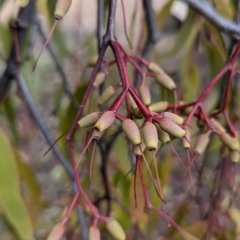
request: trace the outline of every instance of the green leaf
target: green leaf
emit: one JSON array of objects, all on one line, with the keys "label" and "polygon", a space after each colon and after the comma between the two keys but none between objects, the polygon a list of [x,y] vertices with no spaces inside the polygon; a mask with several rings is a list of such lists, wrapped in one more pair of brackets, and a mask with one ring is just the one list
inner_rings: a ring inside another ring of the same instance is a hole
[{"label": "green leaf", "polygon": [[4,100],[3,104],[6,118],[7,118],[10,128],[12,132],[12,134],[14,138],[14,143],[18,143],[19,138],[19,134],[18,133],[16,120],[17,120],[15,116],[16,116],[15,110],[13,104],[13,102],[11,96],[7,96]]},{"label": "green leaf", "polygon": [[7,58],[9,54],[12,43],[12,33],[10,28],[5,26],[1,24],[0,27],[0,34],[1,32],[0,39],[0,53],[1,57]]},{"label": "green leaf", "polygon": [[188,226],[183,229],[190,234],[192,234],[200,239],[202,239],[207,229],[207,225],[208,225],[207,221],[199,221],[195,222]]},{"label": "green leaf", "polygon": [[16,149],[14,152],[14,154],[17,162],[20,178],[22,182],[26,185],[27,190],[26,194],[24,191],[24,197],[26,205],[27,203],[29,214],[33,223],[37,223],[36,222],[40,209],[42,208],[41,193],[41,189],[36,176],[30,166],[24,162],[20,154]]},{"label": "green leaf", "polygon": [[227,59],[228,52],[227,54],[226,43],[225,45],[224,40],[222,35],[220,31],[214,26],[208,22],[206,21],[204,24],[204,25],[208,31],[209,37],[209,42],[207,42],[207,46],[208,45],[212,44],[210,45],[214,46],[219,53],[222,59],[220,62],[224,61],[224,63]]},{"label": "green leaf", "polygon": [[14,154],[8,139],[1,128],[0,131],[0,147],[1,145],[0,152],[0,205],[2,208],[7,219],[12,226],[15,230],[20,238],[26,240],[31,240],[33,231],[31,222],[28,213],[21,196],[20,192],[18,171]]},{"label": "green leaf", "polygon": [[213,1],[218,12],[219,12],[224,16],[229,19],[233,19],[234,13],[234,7],[229,0],[213,0]]},{"label": "green leaf", "polygon": [[[182,60],[181,67],[181,73],[182,83],[184,91],[184,101],[190,101],[194,99],[198,95],[200,79],[199,71],[197,65],[194,65],[194,57],[191,55],[194,55],[193,51],[194,49],[194,44],[198,31],[199,26],[198,27],[197,23],[195,27],[191,29],[185,42],[185,47],[184,47]],[[198,22],[198,24],[201,24],[201,22]]]},{"label": "green leaf", "polygon": [[186,44],[186,40],[187,40],[190,33],[193,29],[196,29],[196,15],[193,11],[189,11],[189,14],[185,21],[176,37],[175,44],[171,49],[169,52],[165,53],[161,56],[161,58],[163,61],[176,55]]},{"label": "green leaf", "polygon": [[170,0],[170,2],[169,0],[157,14],[156,19],[156,20],[158,27],[159,30],[162,27],[169,16],[173,1],[174,0]]}]

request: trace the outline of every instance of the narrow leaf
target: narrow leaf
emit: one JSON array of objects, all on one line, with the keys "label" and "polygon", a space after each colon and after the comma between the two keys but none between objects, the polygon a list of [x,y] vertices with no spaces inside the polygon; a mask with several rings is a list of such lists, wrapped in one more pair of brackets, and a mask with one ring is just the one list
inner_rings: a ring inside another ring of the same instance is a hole
[{"label": "narrow leaf", "polygon": [[19,180],[18,172],[16,162],[13,151],[7,137],[0,128],[0,147],[1,145],[0,152],[0,205],[3,209],[5,216],[14,229],[21,239],[28,240],[32,240],[32,227],[30,219],[25,205],[23,201],[20,193]]}]

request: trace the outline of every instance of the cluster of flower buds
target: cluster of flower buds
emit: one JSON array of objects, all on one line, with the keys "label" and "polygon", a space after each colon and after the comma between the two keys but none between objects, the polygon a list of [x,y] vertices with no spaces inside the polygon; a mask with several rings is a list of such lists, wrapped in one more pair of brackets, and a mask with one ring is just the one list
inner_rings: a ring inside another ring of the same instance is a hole
[{"label": "cluster of flower buds", "polygon": [[105,111],[104,113],[98,112],[94,112],[87,115],[79,120],[78,123],[79,127],[82,128],[95,127],[93,128],[97,131],[94,131],[93,139],[97,141],[102,137],[106,129],[112,125],[114,123],[115,119],[115,113],[112,111]]},{"label": "cluster of flower buds", "polygon": [[237,137],[233,137],[228,134],[229,133],[223,132],[220,136],[219,134],[219,139],[222,143],[221,153],[223,156],[227,156],[228,155],[231,161],[237,163],[235,162],[239,162],[240,159],[239,154],[239,141]]},{"label": "cluster of flower buds", "polygon": [[146,147],[149,151],[155,151],[158,146],[158,139],[163,144],[168,143],[171,139],[171,137],[179,138],[183,138],[187,132],[180,126],[183,122],[183,118],[182,118],[175,114],[170,112],[162,112],[162,118],[158,122],[154,124],[148,121],[144,123],[140,132],[140,129],[134,121],[130,119],[125,119],[122,123],[122,129],[131,143],[134,145],[133,152],[137,155],[141,155],[141,148],[143,151]]},{"label": "cluster of flower buds", "polygon": [[[227,133],[225,128],[222,126],[220,122],[213,118],[211,118],[210,121],[212,128],[217,134],[219,139],[222,144],[222,146],[220,149],[220,153],[223,157],[228,156],[232,162],[239,162],[240,158],[239,151],[240,146],[239,145],[239,141],[237,137],[233,137],[228,133]],[[197,154],[202,155],[205,151],[208,145],[210,140],[210,136],[212,132],[212,131],[209,130],[199,135],[195,144],[195,150]],[[204,129],[204,124],[199,125]]]},{"label": "cluster of flower buds", "polygon": [[148,70],[156,74],[155,78],[156,82],[165,88],[170,90],[172,91],[176,89],[176,85],[174,81],[170,76],[166,74],[162,68],[155,63],[154,62],[150,62],[148,66]]}]

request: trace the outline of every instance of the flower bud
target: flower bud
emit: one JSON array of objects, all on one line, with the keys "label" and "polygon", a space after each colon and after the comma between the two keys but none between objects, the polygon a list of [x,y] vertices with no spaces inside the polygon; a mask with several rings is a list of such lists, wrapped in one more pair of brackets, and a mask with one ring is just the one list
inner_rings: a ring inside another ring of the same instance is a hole
[{"label": "flower bud", "polygon": [[118,222],[116,219],[112,218],[110,218],[106,224],[106,226],[108,230],[112,235],[114,237],[119,240],[125,240],[126,238],[125,232],[124,231],[122,227]]},{"label": "flower bud", "polygon": [[58,0],[56,4],[54,15],[55,19],[58,20],[62,20],[62,19],[67,13],[71,5],[72,1],[73,0]]},{"label": "flower bud", "polygon": [[155,77],[155,79],[157,82],[158,83],[167,89],[172,90],[174,90],[176,87],[176,85],[172,78],[165,73],[163,71],[162,73],[158,73]]},{"label": "flower bud", "polygon": [[233,151],[235,150],[239,150],[239,143],[237,138],[233,138],[227,133],[225,132],[219,136],[220,141],[231,150]]},{"label": "flower bud", "polygon": [[160,73],[164,72],[162,68],[160,66],[153,62],[150,62],[147,67],[149,71],[156,73]]},{"label": "flower bud", "polygon": [[210,139],[209,136],[209,134],[205,134],[207,133],[203,134],[200,134],[196,142],[195,147],[195,151],[200,155],[204,154],[203,153],[206,149]]},{"label": "flower bud", "polygon": [[100,105],[103,105],[104,104],[112,98],[115,93],[115,90],[113,86],[112,85],[108,87],[107,87],[99,98],[98,102],[99,102]]},{"label": "flower bud", "polygon": [[156,103],[155,103],[151,105],[148,107],[151,113],[152,112],[161,112],[166,110],[168,106],[168,103],[165,101],[161,101]]},{"label": "flower bud", "polygon": [[212,118],[210,120],[213,128],[221,132],[226,132],[226,130],[224,128],[216,119]]},{"label": "flower bud", "polygon": [[83,128],[92,126],[96,123],[99,118],[100,114],[99,112],[94,112],[92,113],[91,113],[80,119],[78,122],[79,127]]},{"label": "flower bud", "polygon": [[235,163],[239,162],[240,159],[239,152],[235,150],[236,151],[230,151],[229,153],[229,157],[231,161]]},{"label": "flower bud", "polygon": [[143,114],[140,112],[139,108],[135,108],[132,113],[133,113],[133,116],[138,119],[139,119],[143,118]]},{"label": "flower bud", "polygon": [[187,132],[175,123],[168,119],[164,118],[159,121],[159,126],[165,131],[175,137],[180,138],[182,138],[185,134]]},{"label": "flower bud", "polygon": [[122,123],[122,129],[127,136],[130,141],[135,145],[140,144],[141,142],[141,136],[140,131],[137,125],[133,120],[129,119],[125,119]]},{"label": "flower bud", "polygon": [[60,222],[59,224],[55,225],[55,226],[50,233],[47,238],[47,240],[60,240],[60,239],[62,236],[64,232],[64,228],[61,224]]},{"label": "flower bud", "polygon": [[164,118],[166,118],[179,125],[183,124],[184,120],[184,119],[176,114],[175,114],[171,112],[163,112],[162,114]]},{"label": "flower bud", "polygon": [[95,80],[93,84],[94,87],[96,88],[100,86],[104,81],[106,77],[106,74],[103,72],[99,72],[96,76]]},{"label": "flower bud", "polygon": [[144,104],[147,106],[151,104],[151,96],[149,88],[145,85],[141,85],[139,88],[139,94]]},{"label": "flower bud", "polygon": [[190,140],[190,132],[187,128],[186,133],[186,134],[185,138],[182,138],[182,143],[184,148],[187,149],[191,148],[191,145],[189,144]]},{"label": "flower bud", "polygon": [[155,151],[158,145],[158,134],[156,126],[152,123],[148,122],[146,122],[143,127],[142,130],[143,138],[147,148],[148,148],[149,151]]},{"label": "flower bud", "polygon": [[133,152],[135,155],[139,155],[139,156],[143,155],[143,153],[145,149],[146,146],[145,145],[144,141],[142,141],[141,144],[135,145],[133,147]]},{"label": "flower bud", "polygon": [[115,117],[115,113],[112,111],[107,111],[103,113],[98,120],[94,126],[96,130],[101,132],[105,130],[114,123]]},{"label": "flower bud", "polygon": [[95,227],[91,227],[89,230],[89,240],[100,240],[100,233],[99,229]]},{"label": "flower bud", "polygon": [[137,107],[137,105],[134,100],[130,94],[128,94],[130,103],[132,110],[136,109]]},{"label": "flower bud", "polygon": [[157,129],[158,135],[158,139],[162,142],[160,143],[165,144],[169,142],[170,142],[171,139],[170,138],[169,134],[162,130],[159,125],[155,125]]}]

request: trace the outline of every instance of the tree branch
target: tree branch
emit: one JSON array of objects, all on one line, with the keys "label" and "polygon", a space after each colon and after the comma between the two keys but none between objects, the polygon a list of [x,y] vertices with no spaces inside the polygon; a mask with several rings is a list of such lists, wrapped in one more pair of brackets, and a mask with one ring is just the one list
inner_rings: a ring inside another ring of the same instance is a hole
[{"label": "tree branch", "polygon": [[152,6],[152,0],[143,0],[143,8],[144,8],[148,34],[146,35],[148,36],[142,51],[141,55],[143,58],[147,58],[153,47],[155,43],[159,40],[160,34],[157,28],[155,18],[154,12]]},{"label": "tree branch", "polygon": [[[28,44],[26,40],[27,36],[28,36],[28,32],[32,25],[34,21],[36,0],[30,0],[27,6],[23,8],[20,9],[17,19],[15,21],[15,32],[19,47],[19,49],[23,49],[26,43],[27,44]],[[10,86],[11,81],[14,79],[15,71],[20,62],[17,61],[16,56],[17,56],[15,46],[15,41],[13,41],[11,49],[11,52],[7,61],[6,68],[1,78],[0,79],[0,102],[5,97],[7,93]]]},{"label": "tree branch", "polygon": [[[146,58],[148,58],[149,55],[152,50],[152,49],[155,44],[159,39],[160,38],[160,34],[157,28],[155,18],[154,12],[152,6],[152,0],[142,0],[143,7],[145,14],[146,21],[147,27],[147,32],[148,30],[147,36],[148,36],[145,43],[141,53],[141,57]],[[134,85],[135,87],[139,85],[140,78],[140,74],[136,69],[134,74],[135,78]],[[140,62],[139,66],[142,67],[142,65]]]},{"label": "tree branch", "polygon": [[[38,126],[44,137],[47,143],[51,146],[54,142],[54,141],[49,133],[49,131],[46,126],[42,119],[41,114],[38,112],[37,107],[32,97],[26,84],[25,80],[21,74],[22,73],[19,73],[15,76],[18,83],[18,86],[21,92],[25,102],[34,120]],[[72,168],[68,161],[57,146],[58,145],[53,145],[52,150],[60,164],[63,166],[69,177],[71,181],[72,180],[73,172]],[[84,215],[82,209],[78,207],[77,212],[80,224],[81,229],[81,233],[82,239],[87,240],[88,238],[87,226]],[[75,182],[74,181],[73,188],[73,192],[76,193],[77,191],[77,187]]]},{"label": "tree branch", "polygon": [[99,53],[102,44],[102,40],[104,33],[104,0],[98,0],[97,3],[97,37],[98,47],[98,51]]},{"label": "tree branch", "polygon": [[214,25],[219,28],[223,32],[231,34],[233,37],[238,39],[240,36],[240,28],[237,24],[232,21],[229,20],[222,16],[218,13],[216,11],[210,4],[205,1],[193,0],[184,0],[187,4],[197,12],[207,19]]}]

